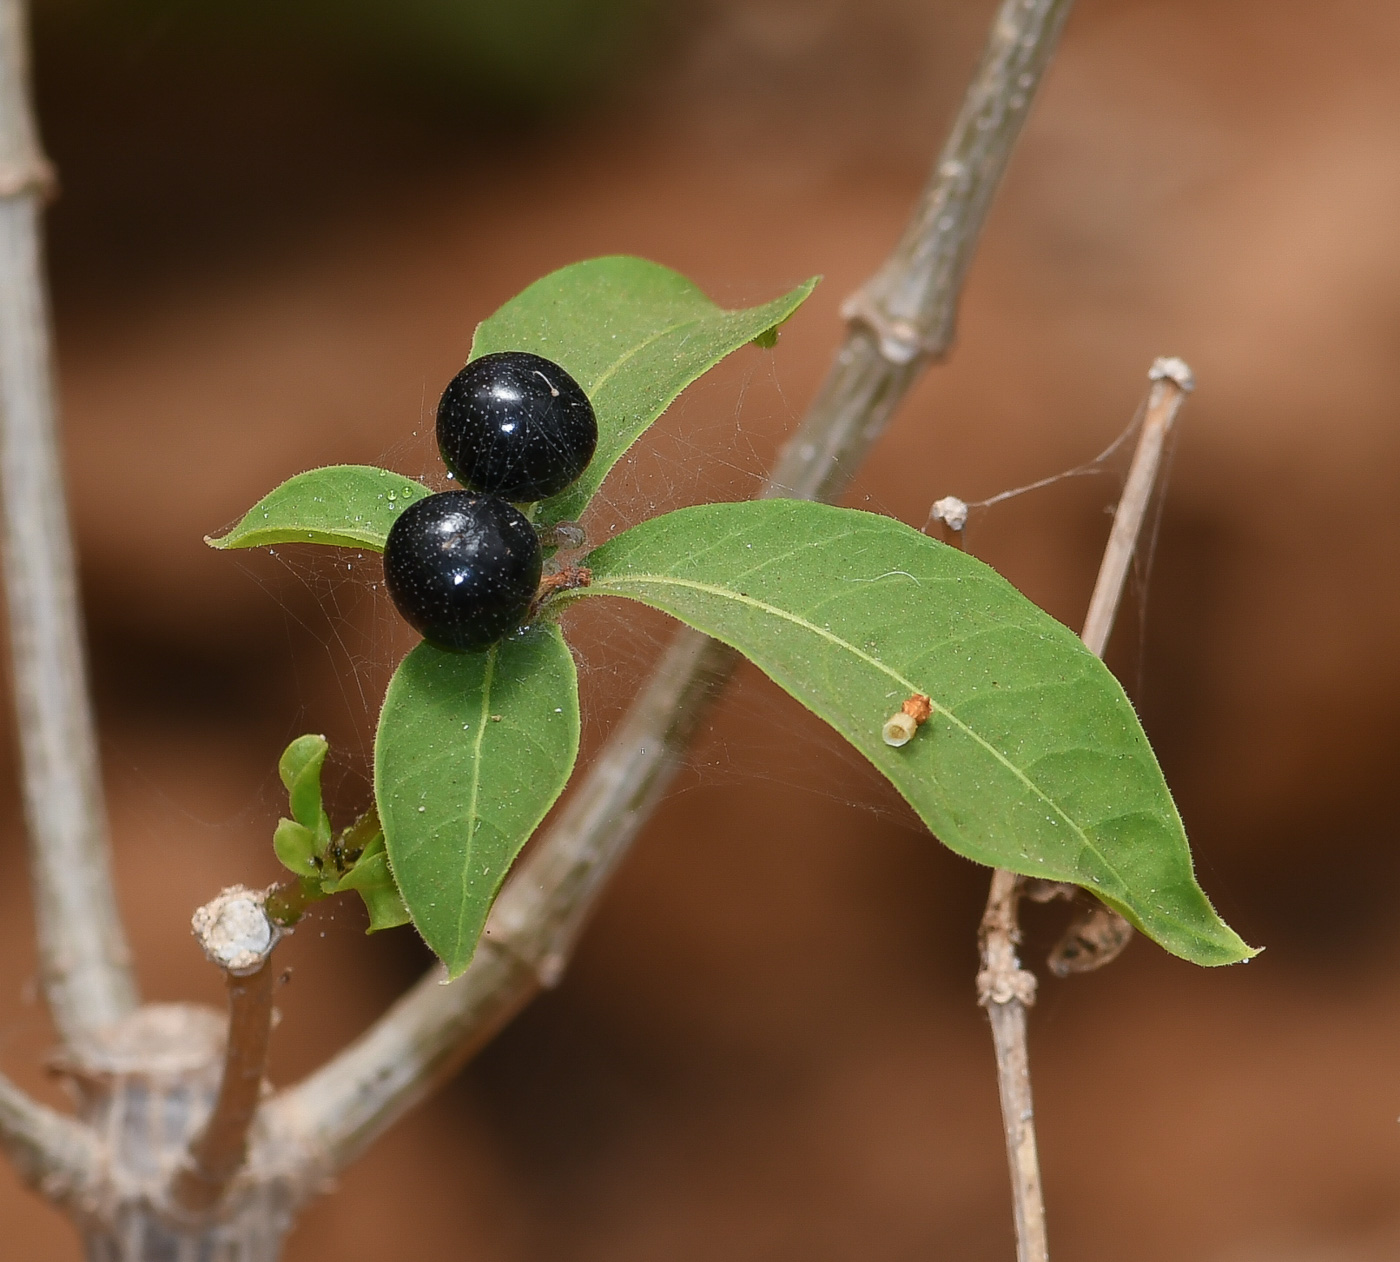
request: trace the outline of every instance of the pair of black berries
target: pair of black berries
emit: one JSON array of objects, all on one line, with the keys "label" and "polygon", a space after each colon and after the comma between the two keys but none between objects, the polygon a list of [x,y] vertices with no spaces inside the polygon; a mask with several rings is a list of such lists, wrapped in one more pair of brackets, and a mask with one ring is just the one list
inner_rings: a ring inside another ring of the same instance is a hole
[{"label": "pair of black berries", "polygon": [[406,508],[389,530],[384,553],[385,583],[400,614],[431,643],[450,651],[487,649],[522,623],[538,590],[542,569],[542,547],[534,526],[517,507],[558,494],[580,476],[592,457],[598,439],[594,410],[578,383],[558,365],[543,357],[519,351],[488,354],[471,362],[449,382],[437,409],[436,437],[446,467],[465,488],[431,495]]}]

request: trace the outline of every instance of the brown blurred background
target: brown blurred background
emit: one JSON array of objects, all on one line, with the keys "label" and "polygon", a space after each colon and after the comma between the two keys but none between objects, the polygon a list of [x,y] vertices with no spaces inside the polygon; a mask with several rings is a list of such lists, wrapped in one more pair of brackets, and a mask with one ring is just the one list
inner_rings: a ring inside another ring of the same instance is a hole
[{"label": "brown blurred background", "polygon": [[[827,279],[772,353],[747,349],[691,390],[608,486],[595,531],[701,498],[746,495],[813,393],[840,333],[836,307],[893,243],[977,55],[992,0],[221,0],[39,0],[37,73],[44,132],[64,185],[49,222],[67,452],[120,885],[148,998],[219,1000],[219,985],[186,932],[190,910],[227,882],[272,880],[277,753],[303,730],[329,734],[340,813],[365,803],[372,716],[404,638],[376,591],[373,558],[215,554],[201,544],[280,479],[319,462],[366,461],[431,474],[431,409],[481,317],[546,270],[600,252],[638,252],[685,271],[727,306],[764,300],[815,271]],[[1400,737],[1400,428],[1400,9],[1381,0],[1081,0],[993,216],[968,286],[957,350],[912,396],[848,498],[918,525],[940,495],[980,499],[1091,459],[1131,418],[1154,355],[1184,355],[1196,370],[1149,580],[1134,593],[1110,657],[1138,703],[1191,831],[1203,884],[1245,939],[1269,949],[1247,968],[1200,971],[1140,940],[1105,973],[1043,984],[1031,1038],[1055,1254],[1085,1262],[1371,1262],[1400,1252],[1400,944],[1395,760]],[[565,980],[310,1210],[289,1244],[288,1262],[480,1259],[486,1262],[1010,1259],[1013,1245],[989,1038],[973,997],[975,930],[988,875],[933,844],[877,775],[751,671],[720,705],[678,786],[626,864]],[[273,1075],[291,1082],[364,1026],[426,963],[409,931],[365,939],[359,912],[343,907],[307,925],[289,945]],[[970,546],[1071,625],[1082,615],[1118,485],[1112,476],[1067,481],[975,516]],[[0,1065],[52,1101],[38,1063],[52,1036],[36,994],[12,738],[6,725],[0,779],[4,857]],[[591,606],[571,626],[584,684],[586,748],[597,748],[667,629]],[[5,1259],[77,1259],[76,1238],[7,1171],[0,1178]],[[1038,968],[1064,913],[1034,910],[1027,952]]]}]

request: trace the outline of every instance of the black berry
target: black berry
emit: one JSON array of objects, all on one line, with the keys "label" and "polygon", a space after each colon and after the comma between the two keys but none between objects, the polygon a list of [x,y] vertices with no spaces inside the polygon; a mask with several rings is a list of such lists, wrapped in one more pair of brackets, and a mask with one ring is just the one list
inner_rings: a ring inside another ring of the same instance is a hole
[{"label": "black berry", "polygon": [[412,504],[396,519],[387,536],[383,559],[386,585],[399,613],[429,641],[443,649],[461,651],[486,649],[520,625],[539,586],[542,566],[541,548],[533,525],[515,508],[503,499],[467,491],[451,491],[429,496]]},{"label": "black berry", "polygon": [[469,363],[451,380],[438,405],[436,430],[440,453],[449,470],[467,487],[518,502],[531,502],[557,494],[579,477],[590,461],[598,440],[595,413],[583,389],[558,364],[529,352],[511,351],[485,355]]}]

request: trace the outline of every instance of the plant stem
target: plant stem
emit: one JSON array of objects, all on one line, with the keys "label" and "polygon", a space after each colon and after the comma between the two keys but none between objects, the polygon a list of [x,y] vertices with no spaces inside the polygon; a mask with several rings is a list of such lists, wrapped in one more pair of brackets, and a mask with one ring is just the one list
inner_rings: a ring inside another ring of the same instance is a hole
[{"label": "plant stem", "polygon": [[0,478],[5,582],[42,977],[46,998],[61,1037],[69,1045],[132,1011],[138,1001],[112,887],[95,732],[87,688],[73,554],[56,433],[47,303],[41,271],[41,203],[53,176],[40,151],[29,100],[26,12],[22,0],[0,0]]},{"label": "plant stem", "polygon": [[[693,631],[678,633],[637,699],[549,830],[519,867],[494,908],[487,932],[467,973],[446,987],[441,970],[433,970],[356,1043],[270,1104],[269,1123],[305,1137],[333,1169],[348,1161],[482,1045],[543,986],[555,984],[602,888],[667,787],[706,704],[732,669],[735,655]],[[981,62],[903,238],[884,266],[843,308],[849,331],[821,388],[761,494],[835,500],[926,364],[950,350],[961,285],[992,199],[1070,7],[1070,0],[1004,0],[995,17]]]},{"label": "plant stem", "polygon": [[1126,582],[1126,578],[1158,476],[1167,436],[1186,397],[1195,387],[1191,369],[1179,358],[1159,358],[1149,371],[1150,384],[1139,440],[1117,509],[1080,638],[1095,656],[1104,657]]},{"label": "plant stem", "polygon": [[1015,949],[1020,937],[1017,915],[1022,878],[999,868],[993,874],[990,893],[979,931],[983,965],[977,977],[979,1003],[987,1009],[993,1033],[1001,1110],[1012,1186],[1018,1262],[1047,1262],[1048,1252],[1043,1198],[1037,1152],[1026,1034],[1026,1009],[1035,1002],[1036,977],[1021,968]]},{"label": "plant stem", "polygon": [[896,249],[865,286],[847,300],[843,314],[862,320],[878,334],[882,356],[894,364],[947,353],[953,341],[958,297],[990,205],[1032,101],[1052,57],[1072,0],[1004,0],[995,16],[983,55],[930,179]]},{"label": "plant stem", "polygon": [[[994,872],[979,935],[983,962],[977,980],[979,1003],[987,1009],[994,1041],[1000,1098],[1012,1187],[1019,1262],[1048,1262],[1048,1245],[1037,1149],[1027,1043],[1026,1011],[1035,1001],[1036,977],[1021,968],[1015,950],[1020,938],[1018,910],[1023,878],[1000,868]],[[1194,381],[1189,367],[1179,359],[1158,359],[1149,371],[1150,386],[1137,447],[1115,515],[1081,638],[1094,655],[1103,658],[1131,563],[1157,480],[1168,433]],[[1123,923],[1115,950],[1100,962],[1111,960],[1126,940],[1129,928]]]},{"label": "plant stem", "polygon": [[181,1167],[172,1185],[172,1200],[186,1212],[201,1213],[216,1205],[246,1159],[249,1128],[259,1103],[267,1062],[273,1007],[274,967],[269,959],[250,976],[226,975],[229,1003],[229,1033],[219,1094],[209,1121],[190,1146],[189,1162]]},{"label": "plant stem", "polygon": [[280,936],[277,927],[266,917],[265,895],[240,887],[230,887],[198,911],[194,919],[194,930],[210,960],[224,969],[228,995],[229,1016],[222,1078],[210,1117],[189,1146],[187,1157],[171,1183],[171,1201],[189,1215],[200,1215],[216,1205],[247,1160],[248,1133],[259,1103],[266,1071],[273,1011],[274,970],[270,958]]},{"label": "plant stem", "polygon": [[727,668],[732,653],[702,635],[686,632],[674,638],[658,668],[562,811],[559,820],[524,861],[495,904],[486,931],[466,974],[447,986],[442,968],[433,969],[362,1036],[314,1074],[276,1097],[268,1107],[269,1126],[337,1169],[348,1163],[398,1117],[422,1099],[495,1035],[541,989],[558,981],[574,939],[625,848],[668,785],[673,760],[698,723],[717,671]]},{"label": "plant stem", "polygon": [[34,1101],[5,1076],[0,1074],[0,1145],[23,1177],[52,1202],[83,1212],[95,1198],[103,1175],[99,1141],[90,1128]]}]

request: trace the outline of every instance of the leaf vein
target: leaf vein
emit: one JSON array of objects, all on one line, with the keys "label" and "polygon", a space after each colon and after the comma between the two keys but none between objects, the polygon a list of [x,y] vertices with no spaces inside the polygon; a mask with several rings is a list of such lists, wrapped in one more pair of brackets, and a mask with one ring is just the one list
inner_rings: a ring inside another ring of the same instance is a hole
[{"label": "leaf vein", "polygon": [[457,930],[457,946],[459,950],[465,931],[470,903],[470,877],[473,866],[473,847],[477,830],[483,746],[486,724],[489,720],[491,691],[498,650],[494,646],[488,653],[482,682],[481,703],[473,744],[473,753],[471,765],[471,785],[469,790],[464,853],[467,857],[462,870],[462,895]]},{"label": "leaf vein", "polygon": [[[850,654],[891,679],[910,693],[919,692],[919,687],[895,670],[867,654],[846,640],[798,615],[758,599],[712,584],[660,574],[633,574],[612,576],[595,583],[590,590],[597,593],[628,584],[667,586],[686,588],[751,607],[800,627]],[[1094,855],[1115,880],[1126,884],[1123,877],[1088,835],[1083,827],[993,745],[968,726],[953,711],[931,698],[934,709],[999,763],[1031,793],[1067,823],[1087,850]]]}]

